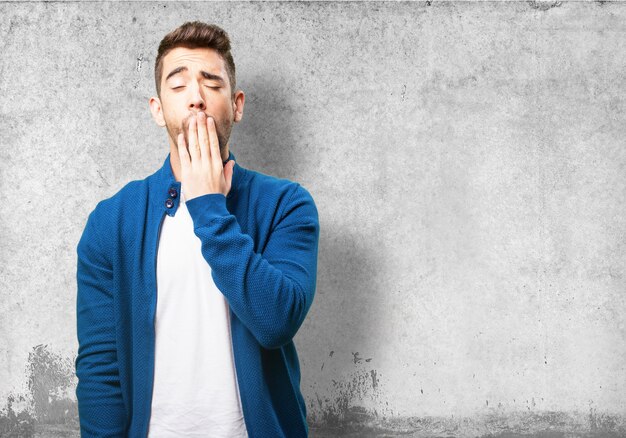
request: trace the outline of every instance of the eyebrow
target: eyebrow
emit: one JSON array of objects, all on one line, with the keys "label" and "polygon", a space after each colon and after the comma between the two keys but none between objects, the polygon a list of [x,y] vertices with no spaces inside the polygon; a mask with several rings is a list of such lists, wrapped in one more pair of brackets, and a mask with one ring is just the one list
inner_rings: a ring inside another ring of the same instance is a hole
[{"label": "eyebrow", "polygon": [[[225,83],[223,78],[221,76],[208,72],[201,70],[200,72],[201,74],[205,79],[218,81],[222,83]],[[166,78],[166,81],[171,77],[177,74],[188,70],[189,69],[185,66],[181,66],[176,68],[169,73]]]}]

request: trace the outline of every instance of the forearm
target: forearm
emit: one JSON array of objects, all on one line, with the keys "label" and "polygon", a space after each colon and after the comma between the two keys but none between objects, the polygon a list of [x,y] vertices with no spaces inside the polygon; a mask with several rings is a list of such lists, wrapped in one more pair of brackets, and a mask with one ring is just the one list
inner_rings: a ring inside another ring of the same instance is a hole
[{"label": "forearm", "polygon": [[79,381],[76,389],[81,437],[125,437],[125,429],[126,413],[122,397],[117,367],[115,361],[107,355],[98,355],[89,360],[88,358],[77,360],[76,371]]},{"label": "forearm", "polygon": [[202,243],[202,254],[211,267],[211,274],[216,285],[225,296],[232,310],[249,329],[264,348],[277,348],[291,340],[301,325],[312,303],[316,284],[317,248],[319,229],[316,210],[312,200],[308,198],[299,202],[298,215],[291,215],[278,224],[270,237],[263,254],[255,253],[253,239],[242,231],[235,216],[227,211],[225,195],[219,194],[209,194],[187,201],[187,205],[194,222],[194,230]]}]

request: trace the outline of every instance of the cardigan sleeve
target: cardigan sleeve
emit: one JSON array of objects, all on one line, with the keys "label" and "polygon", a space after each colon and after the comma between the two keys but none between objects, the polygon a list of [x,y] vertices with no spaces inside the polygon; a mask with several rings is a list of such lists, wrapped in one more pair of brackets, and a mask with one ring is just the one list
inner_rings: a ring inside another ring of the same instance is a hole
[{"label": "cardigan sleeve", "polygon": [[94,223],[94,211],[89,216],[81,238],[77,247],[77,299],[76,303],[77,319],[78,354],[75,360],[75,368],[78,381],[76,390],[81,434],[82,437],[123,437],[125,432],[125,420],[126,414],[122,396],[117,358],[114,306],[113,274],[111,266],[106,259]]},{"label": "cardigan sleeve", "polygon": [[294,182],[294,188],[282,209],[281,217],[272,230],[267,243],[262,253],[255,253],[253,239],[242,231],[235,216],[228,211],[226,205],[226,196],[220,193],[205,194],[187,201],[186,206],[193,220],[195,234],[200,238],[202,254],[211,267],[211,274],[216,285],[224,295],[234,313],[251,332],[263,348],[270,349],[278,348],[292,340],[305,318],[315,295],[319,231],[318,212],[312,197],[300,184]]}]

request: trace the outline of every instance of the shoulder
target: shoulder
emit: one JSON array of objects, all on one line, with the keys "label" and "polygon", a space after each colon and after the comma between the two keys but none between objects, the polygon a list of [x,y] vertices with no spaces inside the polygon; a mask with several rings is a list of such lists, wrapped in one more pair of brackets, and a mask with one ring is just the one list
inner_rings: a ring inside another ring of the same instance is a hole
[{"label": "shoulder", "polygon": [[148,183],[147,178],[142,180],[135,180],[128,182],[112,194],[105,198],[98,201],[88,214],[84,228],[83,234],[96,234],[98,240],[104,244],[111,239],[118,228],[125,213],[136,210],[128,207],[132,205],[136,207],[138,202],[145,202],[147,198]]},{"label": "shoulder", "polygon": [[318,222],[318,213],[316,205],[312,195],[303,185],[296,181],[265,174],[256,170],[246,169],[247,177],[245,181],[247,188],[250,193],[251,201],[255,203],[257,208],[270,207],[274,210],[274,221],[278,220],[294,213],[298,216],[306,215],[312,220]]},{"label": "shoulder", "polygon": [[286,204],[295,201],[306,199],[314,203],[312,195],[303,185],[296,181],[263,173],[259,171],[250,169],[244,169],[246,174],[245,181],[245,185],[248,186],[248,190],[254,193],[261,193],[264,197],[280,198],[282,204]]},{"label": "shoulder", "polygon": [[142,180],[135,180],[128,182],[113,194],[99,201],[94,208],[91,214],[99,218],[102,217],[110,217],[111,215],[115,216],[121,213],[127,205],[134,204],[141,202],[147,198],[148,184],[147,179]]}]

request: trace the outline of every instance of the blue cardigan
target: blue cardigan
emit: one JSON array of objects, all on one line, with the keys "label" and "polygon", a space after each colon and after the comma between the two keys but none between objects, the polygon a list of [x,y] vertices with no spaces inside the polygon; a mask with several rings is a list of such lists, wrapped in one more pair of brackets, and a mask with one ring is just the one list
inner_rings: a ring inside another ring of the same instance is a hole
[{"label": "blue cardigan", "polygon": [[[199,196],[186,202],[203,255],[210,267],[213,280],[229,304],[235,365],[245,423],[250,437],[307,437],[306,408],[300,389],[300,366],[293,338],[306,316],[315,294],[319,232],[318,211],[310,193],[298,183],[243,168],[235,161],[231,189],[227,196],[218,193]],[[131,181],[111,197],[98,202],[88,217],[77,248],[77,334],[79,346],[75,366],[78,383],[76,390],[82,437],[146,437],[150,417],[154,371],[156,301],[157,297],[156,270],[157,245],[162,222],[166,214],[173,216],[179,205],[181,183],[175,180],[168,154],[161,168],[145,179]],[[236,159],[231,151],[228,159]]]}]

